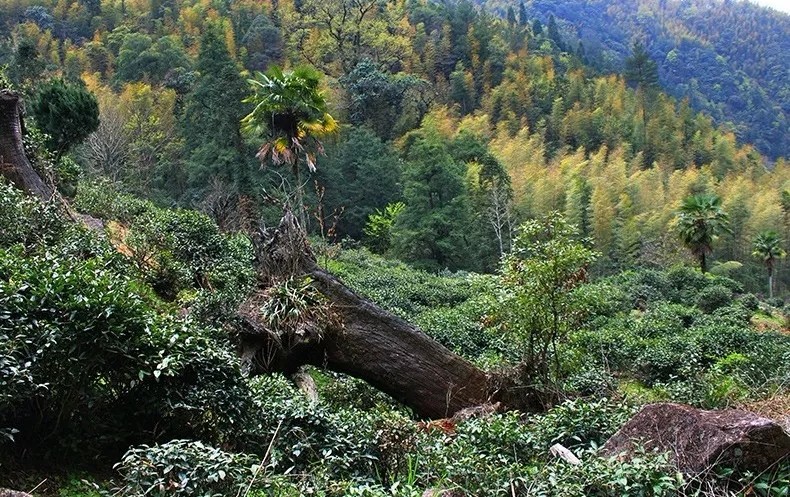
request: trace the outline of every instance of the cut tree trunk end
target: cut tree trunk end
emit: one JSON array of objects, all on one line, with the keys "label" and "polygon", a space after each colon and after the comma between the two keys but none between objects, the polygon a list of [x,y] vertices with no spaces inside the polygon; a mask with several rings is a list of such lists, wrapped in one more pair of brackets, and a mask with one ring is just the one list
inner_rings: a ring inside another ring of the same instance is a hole
[{"label": "cut tree trunk end", "polygon": [[[469,407],[500,401],[503,407],[537,411],[541,407],[534,392],[521,390],[518,395],[504,387],[503,379],[488,374],[440,344],[413,325],[385,310],[351,290],[337,278],[318,266],[309,246],[292,213],[287,212],[276,230],[263,231],[255,237],[257,265],[260,287],[240,308],[239,314],[244,324],[241,334],[241,346],[246,368],[254,375],[278,371],[292,376],[303,364],[310,364],[360,378],[409,407],[421,418],[443,418]],[[266,301],[266,289],[293,276],[307,276],[327,302],[335,319],[319,332],[304,331],[284,337],[268,327],[268,321],[261,316],[261,303]]]},{"label": "cut tree trunk end", "polygon": [[44,182],[38,173],[34,170],[25,153],[23,141],[22,102],[17,92],[5,89],[0,89],[0,173],[18,188],[34,195],[42,200],[47,201],[53,197],[54,190]]}]

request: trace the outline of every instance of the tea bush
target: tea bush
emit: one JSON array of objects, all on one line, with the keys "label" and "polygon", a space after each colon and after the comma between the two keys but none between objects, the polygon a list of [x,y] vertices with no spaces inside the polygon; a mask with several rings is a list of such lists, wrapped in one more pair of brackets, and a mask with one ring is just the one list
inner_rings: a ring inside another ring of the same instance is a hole
[{"label": "tea bush", "polygon": [[[97,234],[76,224],[64,222],[58,209],[22,195],[10,187],[0,186],[3,222],[0,237],[0,397],[0,425],[4,442],[13,436],[7,456],[17,451],[32,460],[43,455],[50,461],[87,453],[113,457],[131,443],[174,436],[199,436],[211,441],[231,443],[251,404],[234,355],[216,340],[218,333],[191,320],[164,313],[159,300],[137,278],[133,265]],[[28,233],[14,230],[19,225],[36,227]]]},{"label": "tea bush", "polygon": [[229,495],[237,495],[249,485],[258,469],[260,461],[257,457],[245,454],[228,453],[217,448],[206,445],[199,441],[181,440],[174,440],[161,445],[151,446],[146,445],[130,449],[115,467],[120,473],[122,478],[122,485],[114,495],[131,496],[147,495],[161,497],[176,495],[192,495],[200,497],[219,497]]}]

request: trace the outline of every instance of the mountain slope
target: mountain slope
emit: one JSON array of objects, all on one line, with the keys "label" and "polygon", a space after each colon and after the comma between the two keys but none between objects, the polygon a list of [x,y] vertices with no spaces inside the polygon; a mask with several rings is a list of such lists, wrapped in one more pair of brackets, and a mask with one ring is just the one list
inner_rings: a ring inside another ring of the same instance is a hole
[{"label": "mountain slope", "polygon": [[[680,98],[688,97],[693,108],[710,114],[717,122],[731,127],[740,140],[752,143],[769,158],[786,157],[790,151],[789,115],[790,103],[790,15],[746,2],[695,0],[625,0],[614,2],[602,0],[533,0],[525,4],[527,14],[546,22],[554,15],[567,46],[575,48],[580,40],[591,63],[602,71],[620,71],[634,41],[641,40],[658,66],[661,82],[666,91]],[[504,16],[509,6],[518,11],[518,2],[494,0],[481,2]]]}]

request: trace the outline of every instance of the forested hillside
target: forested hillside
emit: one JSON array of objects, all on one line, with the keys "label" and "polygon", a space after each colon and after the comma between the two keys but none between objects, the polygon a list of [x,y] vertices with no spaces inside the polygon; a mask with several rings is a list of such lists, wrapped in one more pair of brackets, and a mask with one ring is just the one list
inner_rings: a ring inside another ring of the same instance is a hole
[{"label": "forested hillside", "polygon": [[[0,487],[11,486],[66,497],[204,495],[437,496],[788,495],[790,360],[790,265],[790,166],[787,162],[787,17],[735,2],[600,3],[396,0],[0,0]],[[624,454],[605,444],[645,403],[676,402],[702,422],[663,427],[678,436],[653,444],[649,435]],[[721,420],[735,415],[741,438]],[[676,429],[707,445],[684,444]]]},{"label": "forested hillside", "polygon": [[[751,143],[770,158],[787,157],[790,150],[788,81],[790,73],[790,15],[744,1],[717,1],[633,0],[613,2],[597,0],[573,0],[553,1],[533,0],[522,2],[527,18],[539,20],[543,24],[554,22],[559,35],[557,39],[565,51],[581,53],[589,63],[603,72],[622,71],[634,41],[641,41],[658,67],[662,88],[677,98],[688,98],[692,107],[713,117],[716,122],[732,130],[740,140]],[[516,19],[519,6],[516,1],[487,0],[478,2],[493,9],[503,17],[511,14]]]},{"label": "forested hillside", "polygon": [[[523,219],[555,210],[566,212],[604,255],[598,269],[605,273],[637,263],[662,263],[682,257],[683,248],[671,229],[677,204],[688,194],[708,191],[720,194],[737,227],[720,239],[714,258],[744,264],[738,271],[751,290],[759,290],[759,262],[749,257],[755,234],[769,229],[786,234],[788,218],[780,197],[786,187],[786,163],[782,158],[768,174],[758,152],[704,115],[695,113],[689,100],[677,101],[660,92],[649,53],[633,52],[627,76],[603,75],[584,66],[584,55],[568,50],[556,23],[541,28],[539,18],[501,19],[468,3],[395,2],[383,4],[358,0],[342,2],[214,3],[3,3],[6,37],[3,52],[11,80],[24,89],[54,75],[85,83],[98,98],[103,125],[71,156],[88,171],[123,183],[129,190],[165,203],[194,206],[211,213],[224,226],[268,212],[258,195],[263,187],[272,194],[281,181],[292,181],[286,169],[266,167],[255,158],[257,138],[240,132],[238,122],[252,108],[242,100],[251,90],[244,79],[274,63],[313,66],[324,74],[323,88],[340,133],[322,139],[325,156],[318,155],[317,170],[304,189],[317,216],[307,215],[316,230],[361,239],[369,215],[401,200],[405,205],[385,243],[369,242],[421,267],[491,271],[509,242],[510,228]],[[770,80],[779,88],[787,80],[780,75]]]}]

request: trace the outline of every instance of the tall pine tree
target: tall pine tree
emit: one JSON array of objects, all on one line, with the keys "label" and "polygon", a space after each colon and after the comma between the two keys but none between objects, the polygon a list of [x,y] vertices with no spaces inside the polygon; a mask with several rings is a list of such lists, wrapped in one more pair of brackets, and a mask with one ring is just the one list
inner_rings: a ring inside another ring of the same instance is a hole
[{"label": "tall pine tree", "polygon": [[203,35],[196,68],[199,75],[194,87],[186,98],[183,119],[183,134],[187,163],[188,185],[193,195],[199,194],[214,179],[234,188],[247,183],[248,166],[251,154],[244,154],[240,130],[240,120],[245,114],[245,105],[241,102],[245,96],[246,86],[234,61],[228,51],[221,26],[209,25]]}]

